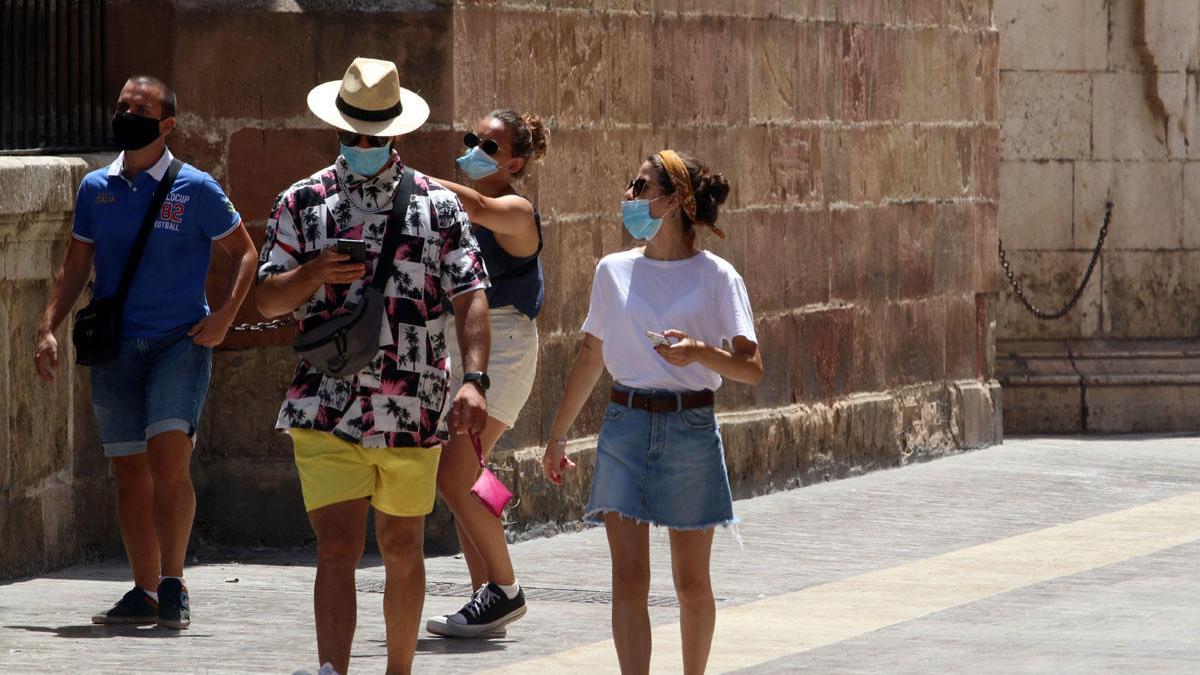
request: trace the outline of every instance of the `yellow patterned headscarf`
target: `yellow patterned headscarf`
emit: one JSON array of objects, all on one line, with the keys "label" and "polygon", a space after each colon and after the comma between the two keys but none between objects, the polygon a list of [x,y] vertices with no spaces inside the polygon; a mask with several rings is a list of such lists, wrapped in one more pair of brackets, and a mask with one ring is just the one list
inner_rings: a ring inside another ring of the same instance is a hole
[{"label": "yellow patterned headscarf", "polygon": [[[697,209],[694,192],[686,165],[678,153],[673,150],[667,149],[658,153],[659,157],[675,191],[678,196],[681,209],[695,223]],[[725,233],[713,223],[701,223],[711,228],[720,238],[725,239]]]}]

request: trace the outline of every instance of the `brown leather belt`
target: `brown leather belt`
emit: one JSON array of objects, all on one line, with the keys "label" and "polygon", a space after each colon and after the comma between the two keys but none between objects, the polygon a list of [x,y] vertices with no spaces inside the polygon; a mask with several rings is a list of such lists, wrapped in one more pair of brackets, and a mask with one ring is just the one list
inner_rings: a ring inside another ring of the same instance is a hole
[{"label": "brown leather belt", "polygon": [[674,412],[679,410],[712,406],[714,402],[714,393],[710,390],[686,392],[681,392],[677,394],[639,394],[627,391],[623,391],[613,388],[611,392],[611,400],[615,403],[637,409],[655,413],[666,412]]}]

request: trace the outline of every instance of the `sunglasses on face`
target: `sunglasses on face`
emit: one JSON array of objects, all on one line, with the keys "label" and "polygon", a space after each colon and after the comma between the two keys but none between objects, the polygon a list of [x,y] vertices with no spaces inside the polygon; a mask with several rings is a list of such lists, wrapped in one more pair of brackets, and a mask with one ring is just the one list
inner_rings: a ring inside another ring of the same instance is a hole
[{"label": "sunglasses on face", "polygon": [[645,178],[639,177],[631,180],[627,187],[627,190],[631,190],[634,199],[639,199],[646,188],[647,182]]},{"label": "sunglasses on face", "polygon": [[480,139],[476,134],[468,132],[464,136],[463,140],[464,144],[467,148],[472,148],[479,146],[488,156],[494,156],[499,149],[497,142],[491,139]]},{"label": "sunglasses on face", "polygon": [[372,136],[349,131],[339,130],[338,135],[340,142],[349,147],[357,147],[362,139],[365,139],[369,147],[381,147],[385,145],[389,142],[390,138],[386,137]]}]

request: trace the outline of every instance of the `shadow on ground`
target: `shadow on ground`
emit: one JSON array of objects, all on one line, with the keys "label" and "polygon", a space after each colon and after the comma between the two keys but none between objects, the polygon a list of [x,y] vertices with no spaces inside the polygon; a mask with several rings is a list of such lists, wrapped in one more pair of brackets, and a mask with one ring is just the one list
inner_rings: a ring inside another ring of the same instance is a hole
[{"label": "shadow on ground", "polygon": [[503,651],[507,649],[508,640],[476,639],[478,640],[443,638],[418,638],[417,653],[438,654],[473,654]]},{"label": "shadow on ground", "polygon": [[90,624],[53,627],[48,626],[8,625],[3,628],[30,632],[53,634],[57,637],[71,639],[131,637],[140,638],[206,638],[211,636],[207,634],[161,628],[154,626],[145,626],[125,625],[121,626]]}]

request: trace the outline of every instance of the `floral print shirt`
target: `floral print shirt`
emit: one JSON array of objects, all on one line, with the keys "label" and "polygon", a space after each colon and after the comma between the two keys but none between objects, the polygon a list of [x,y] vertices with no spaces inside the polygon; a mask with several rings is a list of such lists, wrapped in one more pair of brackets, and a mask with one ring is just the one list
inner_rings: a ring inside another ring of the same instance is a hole
[{"label": "floral print shirt", "polygon": [[[456,195],[417,171],[391,276],[384,289],[386,316],[380,335],[380,349],[372,363],[352,377],[327,377],[302,358],[275,423],[278,429],[301,428],[328,432],[366,447],[434,447],[446,439],[445,424],[440,424],[448,396],[449,362],[444,331],[455,329],[452,315],[444,310],[444,301],[465,292],[488,287],[487,274],[468,219]],[[340,238],[365,240],[368,248],[367,276],[351,284],[324,284],[293,314],[303,332],[356,306],[373,277],[403,166],[397,157],[381,174],[368,179],[353,173],[340,155],[334,165],[292,185],[277,197],[269,219],[258,272],[258,280],[293,269],[310,260]]]}]

